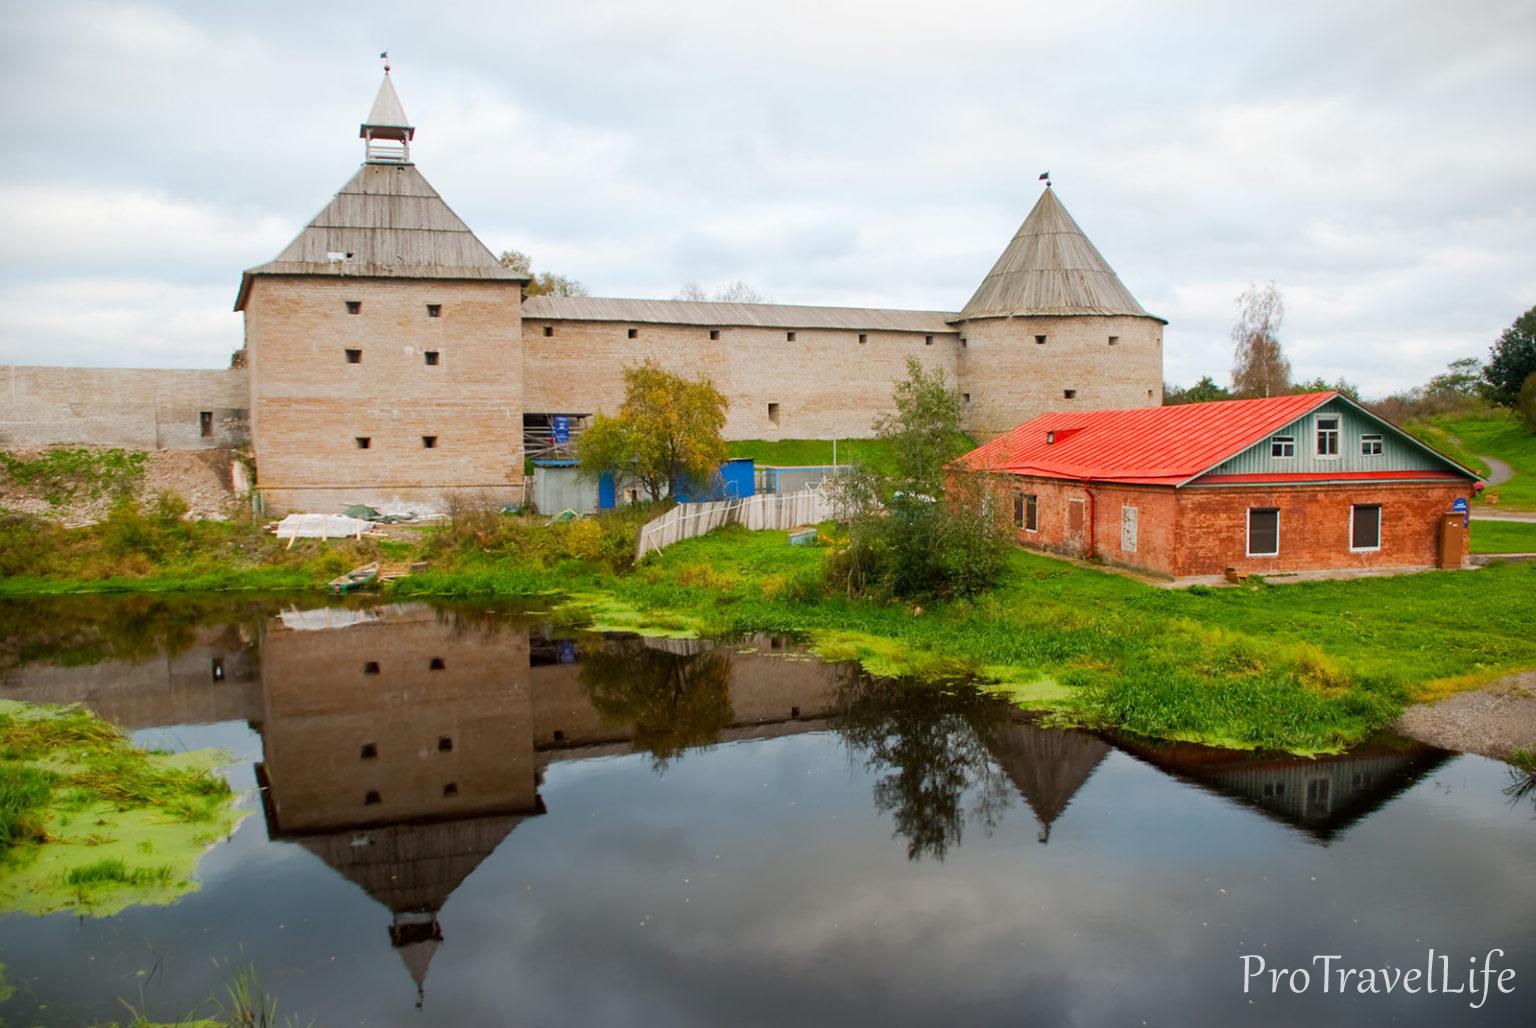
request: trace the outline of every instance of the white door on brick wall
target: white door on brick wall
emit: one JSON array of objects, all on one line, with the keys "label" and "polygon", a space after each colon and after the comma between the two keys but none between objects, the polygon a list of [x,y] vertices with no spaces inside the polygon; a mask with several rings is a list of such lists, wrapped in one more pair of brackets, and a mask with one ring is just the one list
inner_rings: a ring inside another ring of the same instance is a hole
[{"label": "white door on brick wall", "polygon": [[1138,532],[1138,509],[1133,506],[1122,506],[1121,546],[1122,552],[1136,553]]}]

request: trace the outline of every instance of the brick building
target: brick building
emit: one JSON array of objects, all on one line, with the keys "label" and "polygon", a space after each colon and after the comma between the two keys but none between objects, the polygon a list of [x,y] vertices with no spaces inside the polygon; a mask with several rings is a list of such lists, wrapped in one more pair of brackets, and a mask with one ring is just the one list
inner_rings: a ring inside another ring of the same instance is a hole
[{"label": "brick building", "polygon": [[1238,572],[1277,573],[1336,568],[1381,569],[1433,566],[1445,556],[1458,565],[1465,539],[1442,539],[1443,519],[1458,498],[1470,499],[1478,477],[1340,394],[1322,393],[1142,409],[1042,414],[960,459],[969,467],[999,475],[999,487],[1010,503],[1021,544],[1079,557],[1090,557],[1178,577]]},{"label": "brick building", "polygon": [[351,503],[431,505],[457,490],[521,500],[525,444],[561,417],[578,430],[587,416],[619,406],[623,367],[650,358],[672,371],[711,378],[728,399],[727,439],[867,437],[904,374],[907,356],[942,369],[964,396],[967,429],[985,439],[1048,409],[1154,407],[1162,400],[1162,321],[1143,310],[1048,187],[983,282],[959,312],[523,295],[524,276],[505,268],[435,192],[410,159],[414,133],[387,74],[361,134],[366,154],[362,168],[276,259],[245,272],[235,307],[245,315],[251,431],[260,488],[272,510],[321,510]]}]

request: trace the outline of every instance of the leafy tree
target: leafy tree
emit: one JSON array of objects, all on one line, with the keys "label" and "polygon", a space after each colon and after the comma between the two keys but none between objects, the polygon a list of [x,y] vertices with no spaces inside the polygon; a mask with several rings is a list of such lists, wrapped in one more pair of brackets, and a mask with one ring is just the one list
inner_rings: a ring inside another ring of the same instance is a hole
[{"label": "leafy tree", "polygon": [[1334,391],[1342,394],[1357,402],[1361,402],[1358,388],[1342,377],[1330,384],[1320,376],[1310,381],[1295,383],[1286,391],[1295,394]]},{"label": "leafy tree", "polygon": [[1450,362],[1446,371],[1431,378],[1424,388],[1425,394],[1471,400],[1481,396],[1483,366],[1481,360],[1475,357],[1466,357]]},{"label": "leafy tree", "polygon": [[1263,397],[1286,394],[1289,390],[1291,367],[1280,345],[1278,334],[1284,315],[1283,296],[1273,282],[1263,287],[1250,285],[1237,299],[1238,317],[1230,333],[1234,348],[1234,362],[1232,374],[1232,392],[1239,397]]},{"label": "leafy tree", "polygon": [[583,284],[576,280],[550,272],[533,273],[531,258],[520,251],[504,250],[498,259],[503,266],[530,277],[524,288],[524,296],[552,295],[562,297],[575,297],[588,296],[589,292]]},{"label": "leafy tree", "polygon": [[986,477],[953,465],[953,460],[970,445],[960,429],[960,398],[940,370],[927,371],[918,360],[908,358],[908,377],[894,391],[894,413],[876,419],[877,436],[893,445],[896,472],[887,478],[864,471],[839,477],[833,502],[839,519],[848,525],[848,538],[827,564],[828,582],[851,595],[871,591],[906,597],[930,595],[971,595],[990,586],[1000,572],[1010,544],[1003,506]]},{"label": "leafy tree", "polygon": [[1536,307],[1532,307],[1505,329],[1490,351],[1490,357],[1482,373],[1491,400],[1500,406],[1513,407],[1517,405],[1521,388],[1531,374],[1536,371]]},{"label": "leafy tree", "polygon": [[662,369],[650,359],[638,366],[624,368],[625,395],[616,417],[598,413],[576,441],[576,454],[585,475],[594,477],[607,471],[619,479],[637,481],[655,501],[662,498],[675,480],[708,481],[728,457],[722,434],[728,401],[708,379],[691,380]]},{"label": "leafy tree", "polygon": [[1517,404],[1517,412],[1530,430],[1536,433],[1536,371],[1533,371],[1525,380],[1518,395]]},{"label": "leafy tree", "polygon": [[1232,399],[1231,391],[1214,381],[1211,376],[1205,375],[1196,384],[1186,389],[1165,384],[1164,391],[1164,405],[1175,405]]},{"label": "leafy tree", "polygon": [[746,303],[762,303],[767,301],[765,297],[743,281],[737,280],[710,295],[695,281],[686,282],[674,296],[674,300],[704,301]]}]

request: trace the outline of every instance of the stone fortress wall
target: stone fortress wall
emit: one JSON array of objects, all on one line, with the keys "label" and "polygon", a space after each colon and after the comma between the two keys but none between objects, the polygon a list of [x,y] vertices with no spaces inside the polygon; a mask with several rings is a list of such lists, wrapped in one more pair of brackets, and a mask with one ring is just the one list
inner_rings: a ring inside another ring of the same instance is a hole
[{"label": "stone fortress wall", "polygon": [[9,449],[38,446],[91,445],[141,450],[226,448],[244,445],[250,441],[248,382],[245,370],[83,368],[82,367],[0,366],[0,448]]}]

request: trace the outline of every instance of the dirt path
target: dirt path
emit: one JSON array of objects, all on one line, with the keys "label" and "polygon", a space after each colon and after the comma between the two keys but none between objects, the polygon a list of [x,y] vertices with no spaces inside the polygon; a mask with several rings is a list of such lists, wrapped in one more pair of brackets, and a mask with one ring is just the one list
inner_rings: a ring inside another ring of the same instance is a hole
[{"label": "dirt path", "polygon": [[1500,679],[1482,688],[1459,693],[1437,703],[1416,705],[1407,709],[1395,725],[1396,731],[1427,743],[1449,749],[1480,754],[1502,760],[1513,749],[1536,750],[1536,672],[1524,672]]}]

